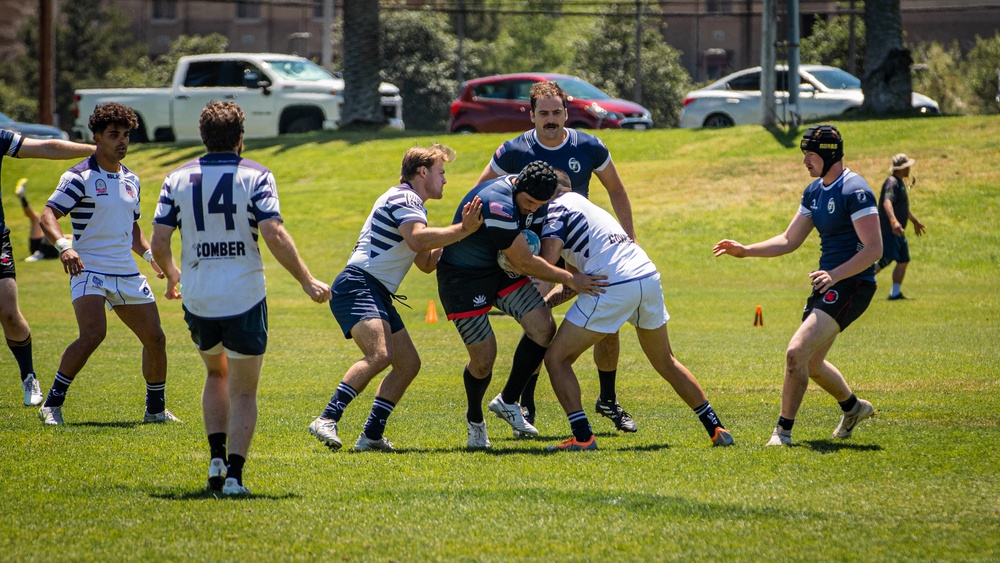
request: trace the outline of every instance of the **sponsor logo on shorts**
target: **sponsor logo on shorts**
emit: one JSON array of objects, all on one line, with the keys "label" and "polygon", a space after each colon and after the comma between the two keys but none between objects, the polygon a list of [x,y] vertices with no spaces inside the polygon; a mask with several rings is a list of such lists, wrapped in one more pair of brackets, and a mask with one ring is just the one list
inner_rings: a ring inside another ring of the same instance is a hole
[{"label": "sponsor logo on shorts", "polygon": [[12,255],[9,253],[0,254],[0,266],[9,267],[13,262]]},{"label": "sponsor logo on shorts", "polygon": [[150,295],[151,291],[148,285],[144,284],[142,288],[142,291],[143,295],[148,297]]},{"label": "sponsor logo on shorts", "polygon": [[108,195],[107,185],[105,181],[101,179],[97,180],[95,185],[96,195],[100,196],[104,196]]},{"label": "sponsor logo on shorts", "polygon": [[824,295],[822,299],[824,303],[828,304],[832,304],[836,303],[839,298],[839,292],[831,289],[827,291]]},{"label": "sponsor logo on shorts", "polygon": [[99,288],[103,288],[104,286],[104,282],[103,278],[97,276],[93,276],[90,281],[93,286]]},{"label": "sponsor logo on shorts", "polygon": [[485,295],[479,295],[473,298],[473,306],[477,307],[481,307],[487,305],[487,300]]}]

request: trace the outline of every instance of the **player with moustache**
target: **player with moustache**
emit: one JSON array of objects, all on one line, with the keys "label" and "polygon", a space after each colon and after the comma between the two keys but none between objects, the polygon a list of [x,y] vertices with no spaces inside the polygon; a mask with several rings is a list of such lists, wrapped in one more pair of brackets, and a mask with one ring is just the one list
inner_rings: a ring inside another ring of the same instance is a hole
[{"label": "player with moustache", "polygon": [[[591,177],[595,174],[606,190],[618,221],[632,240],[637,240],[633,225],[631,202],[608,149],[600,139],[585,132],[565,127],[567,116],[566,93],[554,82],[541,82],[533,85],[530,91],[531,117],[534,128],[504,143],[499,147],[479,178],[479,183],[508,174],[515,174],[533,160],[540,160],[568,174],[573,191],[588,198]],[[631,415],[621,407],[617,398],[616,381],[620,348],[618,333],[608,335],[594,346],[594,360],[600,380],[600,395],[594,406],[597,413],[611,420],[620,432],[637,432],[637,425]],[[534,391],[537,379],[537,373],[529,380],[520,402],[528,410],[527,419],[533,422],[535,418]],[[567,288],[549,298],[549,305],[553,307],[569,300],[576,294]]]},{"label": "player with moustache", "polygon": [[[476,186],[464,197],[453,220],[458,223],[465,205],[478,197],[481,201],[484,224],[472,235],[445,248],[437,269],[438,291],[448,319],[454,323],[468,351],[469,361],[462,372],[468,405],[466,412],[469,448],[486,448],[490,446],[482,409],[482,402],[490,382],[497,351],[496,339],[488,318],[489,311],[495,306],[518,321],[524,331],[513,357],[511,371],[503,390],[489,403],[489,409],[520,433],[537,436],[537,429],[525,419],[517,402],[527,381],[543,359],[548,345],[555,332],[555,324],[550,310],[528,276],[563,284],[580,293],[599,294],[605,284],[602,277],[569,272],[553,266],[531,252],[522,231],[533,226],[538,229],[544,218],[546,204],[556,189],[557,179],[552,167],[540,160],[526,166],[517,176],[505,176]],[[503,252],[515,273],[507,273],[498,264],[498,251]]]}]

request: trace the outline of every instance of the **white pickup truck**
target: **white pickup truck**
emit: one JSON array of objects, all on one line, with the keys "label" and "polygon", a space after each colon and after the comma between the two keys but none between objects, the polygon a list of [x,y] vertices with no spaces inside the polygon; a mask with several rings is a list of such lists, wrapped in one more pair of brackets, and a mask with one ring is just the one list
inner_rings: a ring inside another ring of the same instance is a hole
[{"label": "white pickup truck", "polygon": [[[132,134],[132,141],[200,141],[198,123],[201,110],[211,101],[235,101],[245,113],[245,138],[269,137],[287,133],[298,133],[321,129],[336,129],[339,125],[343,100],[344,81],[305,58],[290,55],[259,53],[222,53],[181,57],[174,73],[172,86],[168,88],[84,89],[75,91],[75,119],[71,136],[79,140],[90,140],[89,118],[97,104],[114,101],[130,106],[139,116],[139,126]],[[383,111],[391,127],[403,130],[402,99],[396,86],[382,82],[380,90]]]}]

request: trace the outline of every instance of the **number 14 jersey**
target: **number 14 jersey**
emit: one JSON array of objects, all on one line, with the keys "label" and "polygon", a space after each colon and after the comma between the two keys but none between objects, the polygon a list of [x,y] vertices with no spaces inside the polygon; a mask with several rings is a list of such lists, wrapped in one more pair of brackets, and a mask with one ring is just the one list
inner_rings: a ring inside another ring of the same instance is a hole
[{"label": "number 14 jersey", "polygon": [[282,220],[274,177],[268,169],[256,162],[242,158],[234,153],[211,153],[183,165],[169,174],[163,184],[153,223],[180,229],[182,250],[181,257],[181,288],[184,307],[193,314],[206,318],[227,318],[242,314],[263,300],[266,293],[261,256],[258,244],[258,223],[271,219]]}]

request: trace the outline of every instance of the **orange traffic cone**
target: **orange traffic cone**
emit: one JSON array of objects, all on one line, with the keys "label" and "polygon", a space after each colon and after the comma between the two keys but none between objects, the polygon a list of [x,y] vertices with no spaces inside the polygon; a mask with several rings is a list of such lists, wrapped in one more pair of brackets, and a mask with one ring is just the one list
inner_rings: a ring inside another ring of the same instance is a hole
[{"label": "orange traffic cone", "polygon": [[756,305],[755,317],[753,326],[763,326],[762,308],[759,304],[757,307]]},{"label": "orange traffic cone", "polygon": [[438,318],[434,301],[430,300],[428,305],[427,314],[426,312],[425,322],[430,323],[434,323],[438,322]]}]

